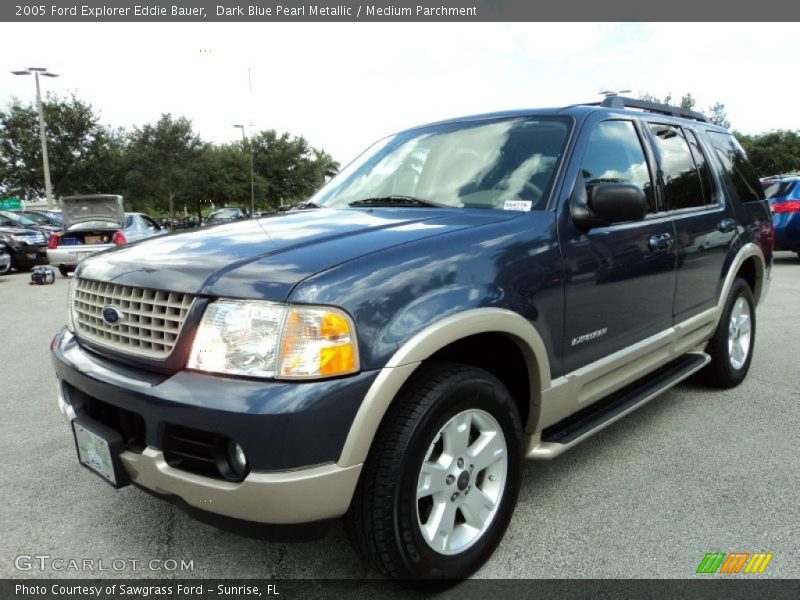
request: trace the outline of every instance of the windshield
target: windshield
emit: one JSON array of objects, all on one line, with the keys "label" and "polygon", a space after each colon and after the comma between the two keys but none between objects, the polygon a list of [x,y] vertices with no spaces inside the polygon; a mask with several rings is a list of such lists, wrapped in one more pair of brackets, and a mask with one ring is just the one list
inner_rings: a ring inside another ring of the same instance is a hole
[{"label": "windshield", "polygon": [[38,224],[31,219],[17,213],[3,213],[2,217],[4,216],[14,222],[20,226],[34,226]]},{"label": "windshield", "polygon": [[209,218],[215,218],[219,219],[234,218],[240,216],[242,212],[240,208],[224,208],[213,212],[209,216]]},{"label": "windshield", "polygon": [[378,204],[377,200],[396,207],[398,198],[404,198],[407,206],[428,204],[447,207],[544,209],[570,127],[570,120],[563,118],[526,117],[513,119],[451,123],[412,130],[388,137],[374,145],[347,167],[308,201],[319,206],[338,207]]},{"label": "windshield", "polygon": [[24,218],[26,218],[40,225],[50,225],[53,221],[53,219],[44,215],[36,213],[26,213]]},{"label": "windshield", "polygon": [[[68,229],[71,231],[104,230],[116,230],[120,229],[119,224],[112,221],[95,220],[91,221],[85,221],[73,225]],[[126,219],[126,228],[129,224],[127,218]]]}]

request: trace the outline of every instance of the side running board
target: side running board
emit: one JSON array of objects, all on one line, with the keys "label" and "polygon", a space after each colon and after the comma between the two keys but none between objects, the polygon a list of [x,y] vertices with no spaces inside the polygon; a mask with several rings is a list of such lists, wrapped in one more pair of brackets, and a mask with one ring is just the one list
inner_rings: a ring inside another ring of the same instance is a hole
[{"label": "side running board", "polygon": [[707,353],[689,353],[671,362],[641,379],[553,425],[542,431],[540,442],[528,451],[526,459],[552,459],[635,410],[702,368],[711,360]]}]

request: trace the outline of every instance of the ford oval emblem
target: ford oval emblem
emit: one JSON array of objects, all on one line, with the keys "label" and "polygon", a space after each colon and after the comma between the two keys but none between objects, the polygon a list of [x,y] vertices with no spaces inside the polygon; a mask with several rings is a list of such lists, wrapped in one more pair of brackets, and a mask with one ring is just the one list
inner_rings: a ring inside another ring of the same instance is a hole
[{"label": "ford oval emblem", "polygon": [[105,323],[111,326],[115,326],[119,324],[123,319],[124,315],[117,307],[113,306],[107,306],[102,309],[102,317]]}]

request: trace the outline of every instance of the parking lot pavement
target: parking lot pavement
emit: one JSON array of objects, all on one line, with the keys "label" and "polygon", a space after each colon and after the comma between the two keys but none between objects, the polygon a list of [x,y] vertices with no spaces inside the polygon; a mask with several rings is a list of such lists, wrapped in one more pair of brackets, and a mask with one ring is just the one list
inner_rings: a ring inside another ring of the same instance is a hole
[{"label": "parking lot pavement", "polygon": [[[769,295],[759,310],[756,350],[748,379],[733,391],[709,390],[691,382],[680,385],[552,462],[527,462],[518,508],[503,543],[478,576],[498,578],[692,577],[705,552],[764,551],[775,554],[763,576],[800,578],[800,445],[796,444],[800,421],[800,319],[796,318],[800,289],[800,261],[792,254],[778,253]],[[81,577],[102,576],[193,577],[373,577],[351,548],[337,525],[323,541],[301,544],[270,543],[239,537],[196,522],[178,510],[131,487],[116,492],[78,464],[70,432],[56,406],[54,381],[47,345],[66,317],[67,280],[61,277],[51,286],[29,286],[27,273],[0,277],[0,326],[4,350],[0,357],[2,420],[0,479],[2,486],[0,553],[0,577]],[[103,560],[106,571],[17,570],[14,558],[20,555],[48,555],[55,558]],[[139,570],[151,560],[192,561],[192,571],[169,570],[173,563],[153,563],[154,570]],[[120,572],[111,566],[114,559],[126,561]]]}]

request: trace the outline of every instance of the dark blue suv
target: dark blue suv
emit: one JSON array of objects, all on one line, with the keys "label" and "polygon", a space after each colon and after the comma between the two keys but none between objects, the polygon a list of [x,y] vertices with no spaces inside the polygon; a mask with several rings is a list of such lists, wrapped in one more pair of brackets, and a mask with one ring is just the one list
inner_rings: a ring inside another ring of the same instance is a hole
[{"label": "dark blue suv", "polygon": [[332,519],[344,517],[351,540],[373,566],[391,578],[466,578],[487,559],[503,536],[517,501],[522,459],[552,459],[695,372],[721,388],[736,386],[746,376],[753,353],[757,304],[766,296],[775,236],[768,207],[756,175],[734,137],[699,114],[664,105],[612,96],[599,104],[507,112],[449,120],[398,133],[376,143],[309,200],[309,209],[277,219],[256,219],[146,241],[88,258],[79,265],[69,296],[69,323],[52,342],[61,411],[70,419],[80,462],[116,487],[130,483],[174,503],[200,519],[250,535],[282,539],[319,536]]}]

